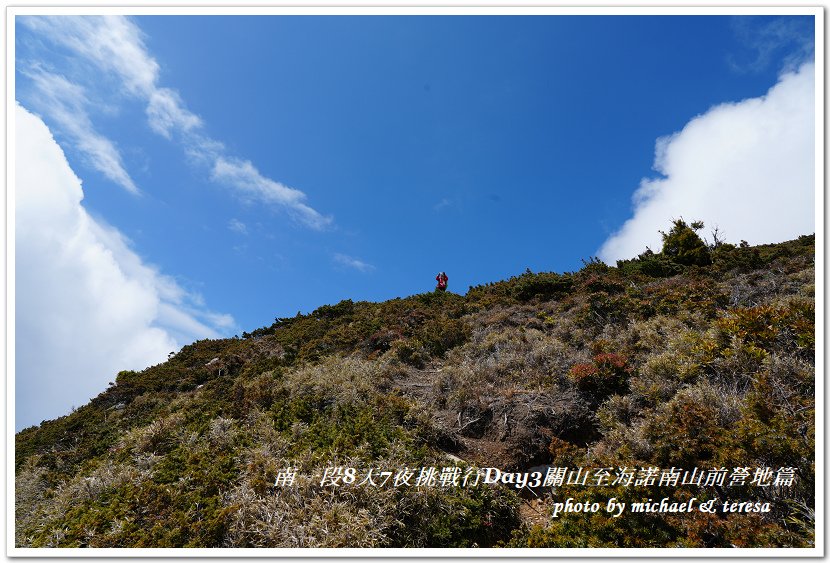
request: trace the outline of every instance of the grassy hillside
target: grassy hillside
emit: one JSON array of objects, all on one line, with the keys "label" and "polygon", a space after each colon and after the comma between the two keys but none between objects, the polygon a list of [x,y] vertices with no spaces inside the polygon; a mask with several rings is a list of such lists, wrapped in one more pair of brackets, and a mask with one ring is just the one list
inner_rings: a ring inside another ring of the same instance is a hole
[{"label": "grassy hillside", "polygon": [[[813,546],[815,379],[814,236],[788,242],[757,247],[722,245],[685,252],[671,246],[610,267],[592,259],[576,273],[530,273],[468,290],[468,294],[429,293],[378,303],[344,301],[228,339],[196,341],[156,367],[119,373],[108,389],[72,414],[20,432],[15,438],[17,547],[319,547],[437,547],[506,546],[510,547]],[[606,504],[611,497],[627,503],[655,500],[769,503],[769,512],[627,512],[617,519],[606,512],[551,514],[556,503],[571,499]],[[584,468],[598,484],[520,488],[507,484],[472,484],[479,466],[522,472],[538,467],[546,477],[550,468]],[[694,484],[647,482],[648,467],[661,470],[726,470],[726,481]],[[321,483],[325,470],[339,467],[345,481]],[[742,466],[751,472],[744,485],[728,482]],[[406,467],[412,472],[409,484],[396,482]],[[790,473],[793,483],[776,484],[773,478]]]}]

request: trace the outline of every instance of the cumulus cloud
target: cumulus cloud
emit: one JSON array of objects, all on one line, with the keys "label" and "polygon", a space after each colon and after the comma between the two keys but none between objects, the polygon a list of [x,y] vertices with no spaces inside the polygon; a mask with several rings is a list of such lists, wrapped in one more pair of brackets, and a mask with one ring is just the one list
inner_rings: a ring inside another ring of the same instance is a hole
[{"label": "cumulus cloud", "polygon": [[[325,217],[306,203],[306,194],[261,175],[251,162],[225,154],[225,146],[205,133],[202,119],[188,110],[178,91],[159,85],[159,64],[148,51],[141,30],[128,18],[121,16],[28,16],[20,18],[20,22],[43,38],[72,52],[78,61],[90,63],[97,71],[91,75],[78,72],[77,79],[99,84],[101,75],[115,78],[122,86],[123,95],[143,101],[149,127],[156,133],[168,139],[178,141],[192,161],[209,167],[212,179],[233,189],[235,194],[279,208],[287,210],[291,216],[312,229],[322,229],[331,224],[331,218]],[[62,128],[67,125],[54,110],[60,109],[59,103],[37,105],[37,111],[43,111]],[[117,162],[121,160],[111,141],[107,141],[113,149]],[[40,90],[44,83],[35,82],[36,89]],[[92,133],[91,124],[87,132]]]},{"label": "cumulus cloud", "polygon": [[236,324],[231,317],[206,310],[200,298],[181,288],[172,278],[163,275],[140,259],[117,230],[91,217],[82,206],[83,192],[81,182],[70,168],[63,153],[43,121],[18,105],[15,111],[15,277],[16,425],[17,429],[68,413],[72,405],[81,405],[103,390],[121,369],[140,369],[164,360],[170,352],[195,339],[216,337]]},{"label": "cumulus cloud", "polygon": [[334,261],[338,264],[365,273],[374,270],[374,266],[350,256],[338,253],[334,255]]},{"label": "cumulus cloud", "polygon": [[753,244],[778,242],[815,232],[815,107],[814,63],[805,63],[796,70],[782,74],[778,82],[764,96],[716,106],[690,121],[681,131],[657,141],[654,168],[662,177],[643,179],[633,198],[634,216],[603,244],[597,255],[608,263],[635,256],[649,247],[657,251],[662,247],[658,230],[669,228],[672,219],[703,220],[708,229],[718,227],[727,242],[745,240]]}]

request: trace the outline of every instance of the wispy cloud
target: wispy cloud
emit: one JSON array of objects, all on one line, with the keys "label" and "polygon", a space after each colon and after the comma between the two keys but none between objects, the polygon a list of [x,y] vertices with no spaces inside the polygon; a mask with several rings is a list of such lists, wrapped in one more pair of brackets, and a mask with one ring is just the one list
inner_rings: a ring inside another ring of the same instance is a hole
[{"label": "wispy cloud", "polygon": [[159,72],[159,65],[147,52],[140,29],[123,16],[25,16],[18,19],[21,23],[53,43],[64,46],[97,66],[105,72],[113,72],[122,78],[124,88],[132,95],[149,98],[156,89]]},{"label": "wispy cloud", "polygon": [[200,118],[185,109],[178,93],[167,88],[160,88],[151,92],[146,111],[151,128],[157,133],[171,140],[173,132],[177,131],[186,135],[203,126]]},{"label": "wispy cloud", "polygon": [[[141,100],[144,104],[149,127],[160,136],[179,142],[192,161],[208,167],[212,179],[218,183],[231,188],[236,195],[285,210],[295,219],[313,229],[322,230],[333,222],[331,217],[326,217],[308,205],[306,194],[262,175],[250,161],[227,154],[223,143],[212,138],[204,132],[205,127],[201,118],[189,111],[178,92],[159,83],[159,64],[148,51],[141,30],[130,19],[120,16],[81,17],[77,16],[27,16],[19,19],[26,27],[57,45],[64,47],[95,67],[98,72],[91,76],[80,73],[72,79],[97,84],[101,74],[114,78],[121,86],[121,95]],[[61,104],[54,102],[44,105],[44,109],[62,129],[73,124],[60,117]],[[97,135],[99,139],[107,142],[113,147],[115,162],[121,162],[113,143]],[[93,133],[90,122],[87,138]],[[46,84],[35,82],[38,87]]]},{"label": "wispy cloud", "polygon": [[96,131],[87,111],[88,96],[82,87],[69,81],[62,76],[48,72],[37,66],[32,66],[24,71],[25,75],[32,80],[35,87],[31,102],[38,112],[48,114],[61,130],[85,157],[90,165],[105,175],[109,179],[132,193],[137,194],[139,190],[125,168],[119,152],[114,143]]},{"label": "wispy cloud", "polygon": [[599,257],[608,262],[635,256],[649,247],[656,250],[662,246],[658,230],[667,228],[672,219],[682,216],[689,220],[703,220],[709,228],[717,227],[731,243],[744,239],[753,244],[775,242],[814,232],[815,226],[815,164],[814,65],[808,62],[795,72],[785,73],[765,96],[720,105],[693,119],[679,132],[657,141],[654,167],[663,177],[644,179],[634,195],[634,215],[600,248]]},{"label": "wispy cloud", "polygon": [[453,202],[450,199],[446,198],[442,198],[441,200],[432,207],[435,212],[439,212],[452,205]]},{"label": "wispy cloud", "polygon": [[246,225],[242,222],[234,218],[229,221],[228,226],[230,230],[239,234],[246,235],[248,234],[248,230]]},{"label": "wispy cloud", "polygon": [[139,258],[122,233],[89,215],[81,204],[84,194],[80,183],[43,121],[18,105],[15,116],[16,175],[15,179],[16,257],[16,424],[19,428],[67,413],[72,404],[81,404],[101,391],[120,369],[140,369],[164,360],[169,353],[194,340],[219,337],[237,326],[231,316],[207,310],[202,299]]},{"label": "wispy cloud", "polygon": [[748,57],[742,57],[734,54],[727,59],[733,70],[740,72],[759,72],[769,67],[779,53],[786,52],[783,65],[785,71],[792,71],[805,62],[813,58],[814,52],[814,36],[811,18],[774,18],[767,16],[744,17],[732,17],[732,28],[736,36],[748,51]]},{"label": "wispy cloud", "polygon": [[334,256],[335,263],[364,273],[372,271],[376,268],[372,265],[358,259],[344,254],[337,253]]},{"label": "wispy cloud", "polygon": [[323,216],[315,210],[304,203],[306,196],[303,192],[289,187],[265,177],[248,161],[218,157],[214,164],[212,176],[215,180],[228,184],[234,188],[244,197],[285,207],[294,216],[312,228],[321,229],[331,223],[331,218]]}]

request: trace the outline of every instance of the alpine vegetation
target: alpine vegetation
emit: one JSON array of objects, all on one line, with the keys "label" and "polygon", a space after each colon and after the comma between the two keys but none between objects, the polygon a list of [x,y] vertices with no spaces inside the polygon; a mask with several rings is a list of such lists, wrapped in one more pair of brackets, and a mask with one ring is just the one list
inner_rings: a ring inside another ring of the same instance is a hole
[{"label": "alpine vegetation", "polygon": [[611,266],[591,258],[575,273],[527,273],[457,293],[439,285],[435,291],[377,303],[346,300],[226,339],[204,339],[184,347],[165,362],[140,371],[121,371],[107,389],[69,415],[23,430],[15,436],[15,546],[44,547],[813,547],[815,542],[815,236],[760,246],[707,243],[697,234],[704,225],[678,220],[662,235],[663,247]]}]

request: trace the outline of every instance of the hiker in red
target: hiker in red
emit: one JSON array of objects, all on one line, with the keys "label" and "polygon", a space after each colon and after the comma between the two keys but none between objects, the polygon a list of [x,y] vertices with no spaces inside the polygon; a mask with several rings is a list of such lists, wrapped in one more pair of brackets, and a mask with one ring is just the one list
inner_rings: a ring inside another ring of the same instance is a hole
[{"label": "hiker in red", "polygon": [[440,272],[436,277],[438,284],[436,289],[442,291],[446,291],[447,285],[448,277],[445,272]]}]

